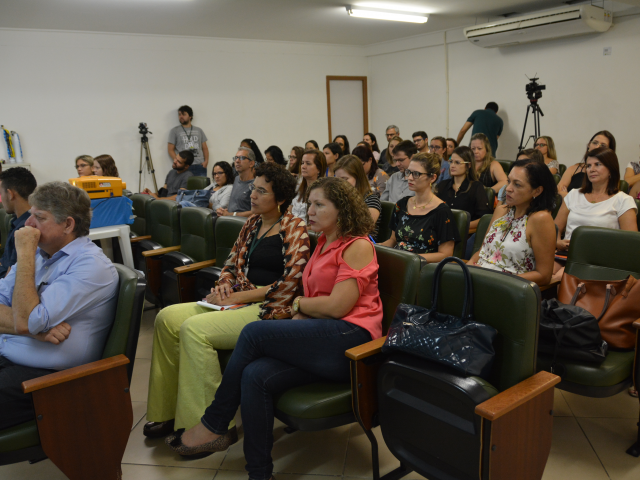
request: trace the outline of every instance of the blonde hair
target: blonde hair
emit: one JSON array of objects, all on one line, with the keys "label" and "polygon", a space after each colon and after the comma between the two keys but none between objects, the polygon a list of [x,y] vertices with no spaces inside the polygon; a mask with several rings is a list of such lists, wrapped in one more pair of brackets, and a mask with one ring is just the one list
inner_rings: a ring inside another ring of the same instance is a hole
[{"label": "blonde hair", "polygon": [[492,154],[491,146],[488,138],[485,134],[481,133],[477,133],[471,137],[471,143],[475,140],[481,140],[484,144],[486,152],[485,158],[483,159],[482,164],[477,174],[482,174],[489,168],[491,164],[495,159]]},{"label": "blonde hair", "polygon": [[400,136],[396,135],[392,137],[388,144],[386,157],[389,164],[390,165],[394,167],[395,163],[393,159],[392,151],[390,147],[391,142],[395,140],[397,140],[399,144],[403,142],[403,140]]},{"label": "blonde hair", "polygon": [[421,153],[415,155],[411,158],[411,162],[417,162],[424,168],[428,176],[436,175],[436,178],[433,183],[434,185],[440,173],[442,159],[437,154],[429,153]]},{"label": "blonde hair", "polygon": [[337,162],[333,171],[343,170],[357,181],[355,187],[358,192],[365,198],[372,193],[370,184],[364,171],[361,159],[354,155],[346,155]]},{"label": "blonde hair", "polygon": [[94,159],[92,156],[88,155],[81,155],[75,158],[75,166],[77,166],[77,162],[78,160],[82,160],[86,161],[89,165],[91,167],[92,167],[94,163]]},{"label": "blonde hair", "polygon": [[555,160],[557,160],[557,155],[554,142],[552,138],[548,136],[542,136],[537,139],[536,138],[536,142],[540,139],[546,140],[548,152],[547,155],[550,159]]}]

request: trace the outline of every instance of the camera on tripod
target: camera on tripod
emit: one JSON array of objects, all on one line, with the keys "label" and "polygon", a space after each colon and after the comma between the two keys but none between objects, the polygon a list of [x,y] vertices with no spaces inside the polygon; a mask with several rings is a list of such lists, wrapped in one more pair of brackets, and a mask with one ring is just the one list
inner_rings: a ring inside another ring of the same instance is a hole
[{"label": "camera on tripod", "polygon": [[148,132],[148,128],[146,123],[141,123],[143,122],[139,123],[139,132],[141,135],[145,135],[152,132]]},{"label": "camera on tripod", "polygon": [[526,91],[528,99],[532,102],[537,102],[542,96],[542,90],[546,89],[546,85],[541,85],[537,83],[538,78],[532,78],[526,86]]}]

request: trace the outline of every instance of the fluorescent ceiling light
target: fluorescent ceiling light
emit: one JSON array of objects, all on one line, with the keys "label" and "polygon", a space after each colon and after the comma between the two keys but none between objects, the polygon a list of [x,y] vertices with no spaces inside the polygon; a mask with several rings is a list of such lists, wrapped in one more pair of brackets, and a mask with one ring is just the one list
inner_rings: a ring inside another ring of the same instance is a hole
[{"label": "fluorescent ceiling light", "polygon": [[346,8],[349,15],[353,17],[373,19],[396,21],[415,23],[426,23],[428,20],[428,15],[424,14],[415,14],[399,13],[384,9],[374,9],[369,7],[365,8],[356,6],[347,6]]},{"label": "fluorescent ceiling light", "polygon": [[436,10],[412,5],[406,5],[394,3],[368,2],[365,2],[357,1],[359,2],[351,6],[354,8],[359,8],[361,7],[366,9],[370,8],[376,10],[387,10],[392,11],[413,13],[422,14],[426,14],[435,13]]}]

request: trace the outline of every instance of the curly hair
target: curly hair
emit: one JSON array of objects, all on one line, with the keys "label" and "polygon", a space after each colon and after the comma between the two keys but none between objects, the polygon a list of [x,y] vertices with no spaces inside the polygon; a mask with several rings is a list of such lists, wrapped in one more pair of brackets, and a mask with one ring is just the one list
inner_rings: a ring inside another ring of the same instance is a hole
[{"label": "curly hair", "polygon": [[120,177],[114,160],[110,155],[106,155],[101,155],[94,158],[94,162],[97,162],[100,166],[103,172],[103,175],[109,177]]},{"label": "curly hair", "polygon": [[221,187],[225,185],[233,185],[235,178],[235,174],[234,170],[229,162],[225,161],[217,161],[213,166],[211,176],[212,174],[212,180],[214,184],[217,184],[216,178],[214,175],[214,171],[215,167],[221,168],[224,172],[226,178],[226,182],[222,185],[217,185]]},{"label": "curly hair", "polygon": [[283,166],[276,163],[268,162],[264,162],[256,167],[255,172],[255,178],[264,176],[267,182],[271,184],[276,202],[285,201],[279,208],[281,214],[286,212],[296,194],[296,180]]},{"label": "curly hair", "polygon": [[368,208],[361,194],[349,183],[339,178],[333,177],[324,177],[317,180],[312,184],[308,190],[306,197],[307,203],[312,190],[318,189],[322,189],[326,199],[334,205],[338,211],[338,217],[337,224],[339,237],[362,237],[367,235],[373,231],[375,225]]}]

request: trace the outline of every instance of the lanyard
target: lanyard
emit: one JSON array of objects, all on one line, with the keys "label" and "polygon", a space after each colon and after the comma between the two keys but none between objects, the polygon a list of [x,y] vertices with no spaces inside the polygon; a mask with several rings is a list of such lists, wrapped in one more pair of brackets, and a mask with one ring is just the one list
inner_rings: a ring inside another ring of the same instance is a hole
[{"label": "lanyard", "polygon": [[[273,224],[261,237],[252,243],[249,249],[249,254],[247,258],[247,265],[251,261],[250,260],[252,254],[259,244],[271,230],[274,226],[281,222],[281,221],[283,217],[281,216],[278,220],[278,221]],[[247,266],[247,270],[248,270],[248,266]]]},{"label": "lanyard", "polygon": [[187,136],[189,143],[191,140],[191,135],[193,127],[192,125],[190,128],[188,135],[185,128],[181,125],[182,128],[184,132]]}]

